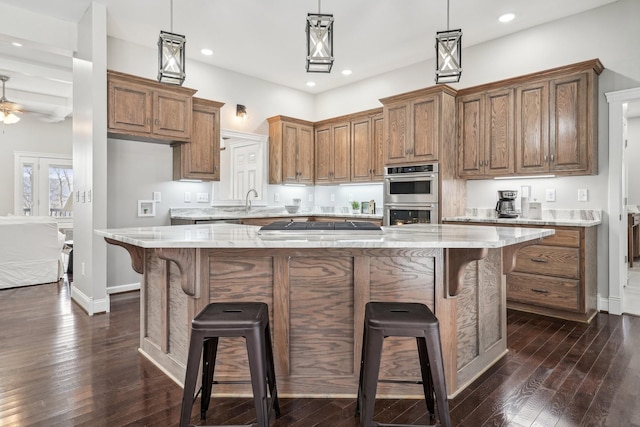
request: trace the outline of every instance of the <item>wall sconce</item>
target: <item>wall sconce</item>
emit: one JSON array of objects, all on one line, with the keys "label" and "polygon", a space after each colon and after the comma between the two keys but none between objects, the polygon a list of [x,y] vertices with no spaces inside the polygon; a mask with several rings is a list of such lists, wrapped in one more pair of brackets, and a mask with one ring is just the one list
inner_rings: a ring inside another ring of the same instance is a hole
[{"label": "wall sconce", "polygon": [[161,31],[158,41],[158,82],[182,85],[186,77],[185,68],[185,48],[186,40],[185,36],[173,33],[173,0],[171,0],[171,32]]},{"label": "wall sconce", "polygon": [[236,117],[243,118],[241,119],[246,119],[247,117],[247,109],[245,105],[237,104],[236,109]]}]

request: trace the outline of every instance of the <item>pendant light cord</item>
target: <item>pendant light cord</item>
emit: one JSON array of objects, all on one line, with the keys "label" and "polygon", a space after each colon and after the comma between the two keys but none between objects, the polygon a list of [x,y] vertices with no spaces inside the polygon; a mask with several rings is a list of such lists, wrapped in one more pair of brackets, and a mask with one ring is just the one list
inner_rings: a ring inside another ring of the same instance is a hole
[{"label": "pendant light cord", "polygon": [[318,13],[320,16],[321,12],[321,0],[318,0]]},{"label": "pendant light cord", "polygon": [[447,0],[447,31],[449,31],[449,12],[450,14],[449,5],[449,0]]},{"label": "pendant light cord", "polygon": [[172,34],[173,32],[173,0],[170,0],[170,30]]}]

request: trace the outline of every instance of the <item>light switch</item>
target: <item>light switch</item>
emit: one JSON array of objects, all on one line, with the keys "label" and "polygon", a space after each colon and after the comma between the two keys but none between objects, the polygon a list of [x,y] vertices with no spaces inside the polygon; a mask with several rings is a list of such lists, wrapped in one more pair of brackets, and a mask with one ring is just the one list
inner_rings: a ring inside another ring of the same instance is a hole
[{"label": "light switch", "polygon": [[189,203],[191,202],[191,193],[189,192],[185,192],[184,195],[184,202]]},{"label": "light switch", "polygon": [[161,202],[161,192],[153,192],[153,201],[156,202]]}]

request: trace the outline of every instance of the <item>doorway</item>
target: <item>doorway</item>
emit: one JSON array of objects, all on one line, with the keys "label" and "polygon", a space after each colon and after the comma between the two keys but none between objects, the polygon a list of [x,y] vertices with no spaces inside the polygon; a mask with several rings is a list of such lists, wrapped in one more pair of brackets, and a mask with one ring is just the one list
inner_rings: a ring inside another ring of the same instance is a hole
[{"label": "doorway", "polygon": [[[628,178],[628,170],[634,166],[628,154],[628,121],[630,116],[640,115],[640,88],[606,93],[609,106],[609,248],[609,313],[614,314],[630,313],[640,315],[640,283],[636,283],[637,276],[629,272],[628,247],[628,184],[632,184]],[[630,276],[634,281],[629,282]]]}]

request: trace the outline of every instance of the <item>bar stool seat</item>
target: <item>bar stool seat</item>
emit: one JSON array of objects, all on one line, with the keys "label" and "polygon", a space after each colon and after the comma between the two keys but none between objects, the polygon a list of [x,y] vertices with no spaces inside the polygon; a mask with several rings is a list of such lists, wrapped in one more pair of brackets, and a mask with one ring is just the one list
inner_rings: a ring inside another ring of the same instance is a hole
[{"label": "bar stool seat", "polygon": [[[194,395],[202,353],[201,419],[205,419],[211,397],[213,384],[236,383],[240,381],[213,381],[218,343],[220,337],[245,337],[246,342],[257,423],[251,425],[261,427],[268,427],[270,411],[274,410],[276,417],[280,417],[280,411],[277,393],[273,354],[270,333],[268,307],[266,303],[252,302],[241,302],[237,303],[209,303],[192,321],[191,332],[181,412],[180,427],[188,427],[195,396]],[[267,397],[267,387],[271,398]]]},{"label": "bar stool seat", "polygon": [[[426,305],[417,303],[393,302],[368,302],[365,307],[365,314],[362,353],[356,410],[356,415],[360,415],[360,427],[378,426],[373,419],[376,394],[384,337],[392,336],[416,338],[420,363],[422,381],[379,380],[387,382],[422,384],[427,408],[431,419],[439,418],[439,425],[446,427],[451,425],[446,387],[438,320]],[[386,426],[394,424],[383,424]]]}]

